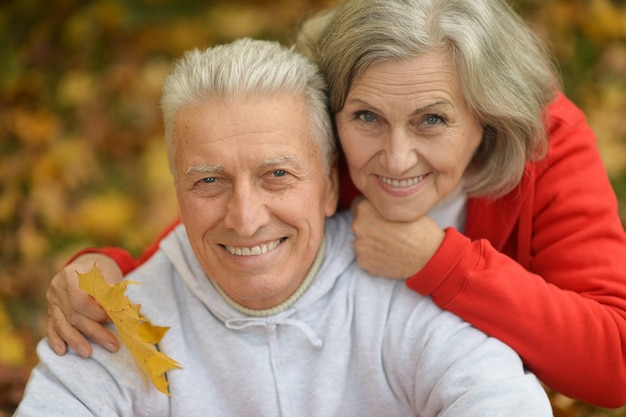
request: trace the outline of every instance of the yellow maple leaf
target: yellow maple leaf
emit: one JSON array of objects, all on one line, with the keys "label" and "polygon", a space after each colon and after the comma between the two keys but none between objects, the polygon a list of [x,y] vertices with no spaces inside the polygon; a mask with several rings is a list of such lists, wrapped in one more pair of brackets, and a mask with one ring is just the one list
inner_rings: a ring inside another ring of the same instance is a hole
[{"label": "yellow maple leaf", "polygon": [[160,341],[169,328],[152,325],[148,319],[141,315],[139,305],[131,303],[125,294],[128,285],[139,283],[127,280],[116,284],[108,284],[94,263],[92,270],[84,274],[78,273],[79,287],[96,299],[109,316],[118,330],[120,336],[143,372],[148,376],[159,391],[169,395],[168,384],[165,373],[172,369],[182,369],[178,363],[163,353],[157,350],[155,345]]}]

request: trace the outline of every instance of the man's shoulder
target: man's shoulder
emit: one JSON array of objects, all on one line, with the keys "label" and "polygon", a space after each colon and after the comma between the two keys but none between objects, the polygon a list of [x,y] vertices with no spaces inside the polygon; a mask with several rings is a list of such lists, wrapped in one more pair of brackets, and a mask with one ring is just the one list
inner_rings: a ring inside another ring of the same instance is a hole
[{"label": "man's shoulder", "polygon": [[155,275],[160,277],[159,282],[163,283],[174,276],[176,269],[180,268],[180,265],[188,264],[189,257],[194,257],[183,225],[180,224],[169,232],[159,243],[159,247],[150,258],[134,270],[128,274],[125,278],[139,283],[149,283],[153,286],[155,283],[153,278]]},{"label": "man's shoulder", "polygon": [[336,246],[344,246],[352,248],[352,246],[354,239],[352,234],[351,225],[353,220],[353,216],[349,210],[342,210],[337,212],[331,217],[326,218],[325,225],[325,234],[329,240],[330,243]]},{"label": "man's shoulder", "polygon": [[[180,283],[179,274],[176,265],[167,249],[164,249],[162,245],[148,260],[126,276],[125,279],[134,282],[127,287],[126,294],[132,303],[141,305],[142,314],[148,311],[151,316],[160,317],[161,312],[167,311],[167,306],[170,304],[174,306],[178,301]],[[164,241],[171,240],[175,241],[170,243],[170,248],[175,247],[177,238],[172,235],[176,232],[172,232]],[[175,260],[180,257],[174,256]]]}]

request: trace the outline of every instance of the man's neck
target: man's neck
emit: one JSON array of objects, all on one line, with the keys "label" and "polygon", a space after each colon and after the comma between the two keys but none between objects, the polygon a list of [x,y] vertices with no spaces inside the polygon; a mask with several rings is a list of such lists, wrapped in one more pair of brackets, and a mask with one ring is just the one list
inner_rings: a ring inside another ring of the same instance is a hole
[{"label": "man's neck", "polygon": [[212,281],[217,291],[228,304],[238,311],[248,316],[255,317],[266,317],[278,314],[281,312],[286,310],[294,304],[310,286],[317,274],[324,260],[326,248],[326,238],[324,238],[312,265],[303,281],[296,291],[286,300],[278,305],[277,306],[265,309],[252,309],[244,306],[236,302],[225,293],[218,284]]}]

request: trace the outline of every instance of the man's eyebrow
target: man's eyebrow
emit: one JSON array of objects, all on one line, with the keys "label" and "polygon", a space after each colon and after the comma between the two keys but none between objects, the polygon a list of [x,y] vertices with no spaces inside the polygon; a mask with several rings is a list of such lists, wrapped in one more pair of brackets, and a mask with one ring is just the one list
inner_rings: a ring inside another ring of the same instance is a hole
[{"label": "man's eyebrow", "polygon": [[261,162],[259,165],[260,168],[269,167],[282,164],[286,162],[295,162],[298,160],[296,156],[290,155],[283,155],[273,158],[267,159]]},{"label": "man's eyebrow", "polygon": [[[185,173],[186,177],[196,174],[212,174],[225,172],[224,171],[223,167],[218,165],[199,165],[197,166],[192,166],[187,169]],[[261,161],[258,165],[261,168],[265,167],[269,167],[282,164],[286,162],[295,162],[298,160],[296,156],[290,155],[283,155]]]},{"label": "man's eyebrow", "polygon": [[190,167],[186,170],[185,175],[187,177],[191,175],[200,173],[201,174],[210,174],[223,172],[223,168],[220,166],[214,165],[216,166],[206,165],[202,165],[198,166],[194,166]]}]

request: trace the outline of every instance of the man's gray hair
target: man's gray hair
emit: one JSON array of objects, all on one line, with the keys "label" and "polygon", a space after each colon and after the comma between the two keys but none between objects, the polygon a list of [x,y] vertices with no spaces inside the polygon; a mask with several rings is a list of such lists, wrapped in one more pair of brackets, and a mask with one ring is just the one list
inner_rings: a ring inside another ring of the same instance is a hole
[{"label": "man's gray hair", "polygon": [[328,173],[335,158],[336,147],[327,102],[327,89],[326,84],[316,65],[292,48],[284,47],[277,42],[247,39],[242,39],[231,43],[217,46],[200,51],[196,49],[188,52],[176,62],[172,71],[165,80],[161,102],[170,169],[174,175],[173,162],[177,144],[174,135],[174,121],[179,110],[189,105],[201,103],[214,99],[249,97],[261,98],[285,93],[303,96],[308,107],[306,111],[309,116],[311,140],[319,146]]},{"label": "man's gray hair", "polygon": [[528,26],[503,0],[346,0],[335,10],[318,15],[304,24],[298,38],[298,48],[317,62],[328,82],[330,93],[329,105],[332,113],[340,112],[353,82],[371,66],[379,62],[408,59],[435,50],[449,51],[453,57],[465,98],[472,113],[484,127],[483,140],[465,177],[468,192],[473,195],[499,196],[513,189],[523,175],[525,162],[543,157],[547,148],[547,134],[545,128],[545,110],[548,103],[553,100],[560,85],[560,80],[550,55],[545,47]]}]

